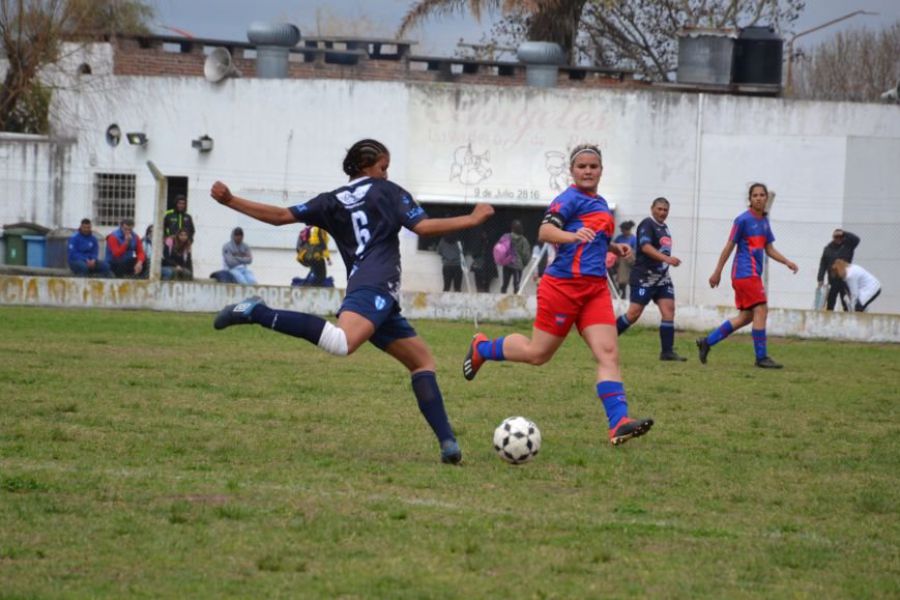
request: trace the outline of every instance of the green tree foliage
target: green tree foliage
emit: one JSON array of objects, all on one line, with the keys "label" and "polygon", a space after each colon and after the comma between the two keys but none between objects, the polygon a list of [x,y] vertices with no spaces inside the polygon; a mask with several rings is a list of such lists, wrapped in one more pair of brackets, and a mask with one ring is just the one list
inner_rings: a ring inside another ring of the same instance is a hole
[{"label": "green tree foliage", "polygon": [[[0,49],[7,59],[7,67],[0,90],[0,130],[46,134],[48,126],[49,89],[39,83],[41,69],[57,61],[63,41],[114,33],[146,33],[149,29],[147,24],[154,11],[143,0],[0,0]],[[28,111],[44,111],[33,114]]]}]

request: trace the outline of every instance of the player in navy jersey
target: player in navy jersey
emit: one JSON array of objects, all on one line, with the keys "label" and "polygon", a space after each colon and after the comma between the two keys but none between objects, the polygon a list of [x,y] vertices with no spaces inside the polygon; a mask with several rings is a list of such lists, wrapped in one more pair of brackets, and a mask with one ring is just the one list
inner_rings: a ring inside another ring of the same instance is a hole
[{"label": "player in navy jersey", "polygon": [[538,240],[556,245],[556,257],[541,277],[537,293],[538,307],[531,338],[516,333],[490,340],[481,332],[474,336],[463,364],[464,378],[472,380],[486,360],[504,360],[540,365],[549,361],[565,339],[574,323],[598,363],[596,392],[604,407],[607,416],[610,441],[614,446],[645,433],[654,425],[652,419],[629,419],[626,397],[619,366],[615,318],[607,282],[606,261],[607,250],[621,257],[629,257],[632,249],[626,244],[610,243],[616,226],[605,199],[596,193],[602,172],[602,158],[598,147],[580,144],[570,154],[570,170],[574,183],[551,203],[545,214],[538,233]]},{"label": "player in navy jersey", "polygon": [[674,288],[669,272],[669,266],[678,267],[682,261],[672,255],[672,239],[666,221],[671,206],[666,198],[660,197],[651,202],[651,217],[646,218],[639,224],[637,232],[637,256],[630,275],[630,302],[627,312],[616,320],[617,329],[619,336],[639,319],[648,303],[652,300],[658,305],[661,318],[659,333],[661,345],[660,361],[685,361],[686,359],[674,351],[674,325],[675,303]]},{"label": "player in navy jersey", "polygon": [[737,249],[732,266],[732,286],[735,292],[735,304],[740,312],[737,316],[725,321],[716,329],[696,341],[701,363],[706,364],[711,347],[741,327],[752,323],[752,336],[756,358],[756,367],[780,369],[783,367],[768,356],[766,331],[767,311],[767,296],[761,279],[765,255],[785,265],[794,273],[798,272],[797,265],[783,256],[773,245],[774,237],[765,210],[768,199],[768,190],[764,184],[755,183],[749,187],[749,209],[735,219],[729,238],[721,253],[716,267],[708,282],[713,289],[719,285],[723,268],[732,252]]},{"label": "player in navy jersey", "polygon": [[435,374],[435,361],[428,347],[402,315],[399,306],[401,267],[398,235],[402,226],[422,236],[438,236],[480,225],[493,214],[493,207],[478,203],[469,215],[431,220],[406,190],[386,179],[391,156],[384,144],[366,138],[349,148],[342,167],[351,180],[348,184],[333,191],[321,194],[305,203],[288,208],[260,203],[234,196],[225,184],[217,181],[212,187],[211,196],[221,204],[273,226],[301,222],[325,229],[335,240],[347,270],[348,280],[346,294],[339,311],[336,325],[312,314],[270,308],[258,297],[249,298],[238,304],[226,306],[216,317],[214,327],[219,330],[232,325],[255,323],[279,332],[304,339],[334,355],[347,356],[368,341],[401,362],[411,373],[412,385],[420,410],[438,438],[443,463],[458,464],[462,454],[448,419]]}]

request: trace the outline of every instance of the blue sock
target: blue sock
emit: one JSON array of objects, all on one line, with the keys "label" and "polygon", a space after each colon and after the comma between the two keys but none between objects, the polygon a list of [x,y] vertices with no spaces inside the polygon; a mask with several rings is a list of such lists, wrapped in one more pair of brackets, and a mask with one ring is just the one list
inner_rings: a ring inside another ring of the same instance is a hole
[{"label": "blue sock", "polygon": [[713,346],[727,337],[734,331],[733,327],[729,320],[726,320],[725,322],[707,336],[707,341],[710,346]]},{"label": "blue sock", "polygon": [[596,387],[598,396],[602,402],[606,412],[610,430],[623,418],[627,416],[627,405],[626,396],[623,383],[615,381],[600,381]]},{"label": "blue sock", "polygon": [[620,335],[626,331],[630,326],[632,324],[625,313],[617,318],[616,323],[617,330],[617,334]]},{"label": "blue sock", "polygon": [[455,440],[445,409],[443,399],[437,383],[435,373],[431,371],[424,371],[411,375],[412,386],[421,412],[441,443],[447,440]]},{"label": "blue sock", "polygon": [[759,360],[767,356],[767,337],[765,329],[752,329],[752,336],[756,359]]},{"label": "blue sock", "polygon": [[478,343],[477,346],[477,350],[479,354],[483,359],[488,360],[501,361],[505,360],[503,349],[504,337],[499,337],[494,340],[490,340]]},{"label": "blue sock", "polygon": [[661,321],[659,329],[659,333],[662,352],[671,352],[673,349],[675,328],[674,327],[674,321]]},{"label": "blue sock", "polygon": [[305,313],[284,310],[274,309],[264,305],[258,305],[252,310],[251,317],[252,321],[278,332],[304,339],[314,344],[318,343],[326,321],[320,317]]}]

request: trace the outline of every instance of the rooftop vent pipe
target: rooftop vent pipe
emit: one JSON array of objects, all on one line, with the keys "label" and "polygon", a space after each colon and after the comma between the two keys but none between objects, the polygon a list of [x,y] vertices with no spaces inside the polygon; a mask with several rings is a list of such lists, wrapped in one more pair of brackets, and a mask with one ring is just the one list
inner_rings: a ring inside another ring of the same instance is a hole
[{"label": "rooftop vent pipe", "polygon": [[555,43],[538,41],[526,41],[517,48],[517,59],[526,65],[526,83],[531,86],[545,88],[556,87],[559,67],[564,61],[564,54],[562,48]]},{"label": "rooftop vent pipe", "polygon": [[256,73],[257,78],[286,78],[288,73],[288,64],[289,50],[299,42],[301,35],[299,28],[289,23],[280,23],[252,22],[248,29],[247,35],[249,42],[257,46]]}]

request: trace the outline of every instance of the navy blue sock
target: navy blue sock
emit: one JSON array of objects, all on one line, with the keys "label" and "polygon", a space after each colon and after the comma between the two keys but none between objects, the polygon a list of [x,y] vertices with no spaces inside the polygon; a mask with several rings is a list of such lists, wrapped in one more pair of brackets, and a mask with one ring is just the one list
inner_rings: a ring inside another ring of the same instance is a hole
[{"label": "navy blue sock", "polygon": [[251,320],[265,327],[281,333],[304,339],[314,344],[318,343],[326,323],[324,319],[315,315],[285,310],[273,309],[264,305],[256,305],[251,314]]},{"label": "navy blue sock", "polygon": [[455,440],[445,409],[442,395],[437,383],[435,373],[431,371],[423,371],[411,375],[412,386],[421,412],[441,443],[447,440]]},{"label": "navy blue sock", "polygon": [[600,381],[596,387],[597,393],[603,404],[607,415],[609,425],[609,429],[613,429],[619,422],[622,418],[627,417],[627,401],[623,383],[616,381]]},{"label": "navy blue sock", "polygon": [[670,352],[673,350],[674,338],[674,334],[675,330],[673,321],[666,321],[664,320],[660,322],[659,333],[662,352]]},{"label": "navy blue sock", "polygon": [[630,326],[632,324],[625,313],[617,318],[616,323],[617,330],[617,334],[620,335],[626,331]]},{"label": "navy blue sock", "polygon": [[759,360],[767,356],[767,338],[766,329],[753,329],[751,330],[756,359]]}]

